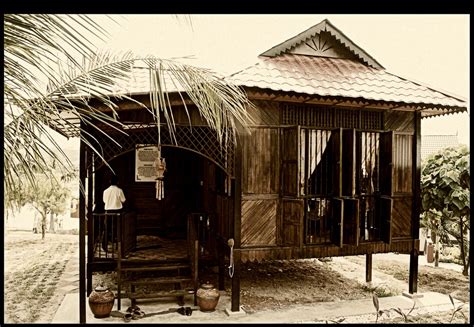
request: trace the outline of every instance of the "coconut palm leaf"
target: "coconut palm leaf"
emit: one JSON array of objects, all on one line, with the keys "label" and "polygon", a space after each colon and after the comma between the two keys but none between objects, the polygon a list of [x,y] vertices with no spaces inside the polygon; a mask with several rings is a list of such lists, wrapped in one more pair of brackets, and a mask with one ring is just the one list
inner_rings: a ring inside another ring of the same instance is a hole
[{"label": "coconut palm leaf", "polygon": [[[57,160],[69,173],[74,168],[45,126],[58,130],[66,131],[67,136],[78,136],[103,159],[100,145],[93,146],[88,128],[103,133],[113,141],[113,137],[103,132],[98,125],[103,124],[123,133],[123,125],[119,120],[116,101],[122,99],[132,101],[152,112],[159,134],[156,144],[160,144],[160,126],[166,124],[172,140],[177,141],[174,136],[175,124],[169,93],[177,93],[182,101],[189,119],[185,99],[189,98],[197,107],[201,115],[215,132],[219,143],[223,145],[236,138],[236,124],[245,126],[252,121],[246,110],[251,104],[241,89],[209,70],[186,65],[175,60],[163,59],[153,56],[136,56],[130,52],[119,54],[108,52],[95,52],[91,39],[106,36],[105,31],[88,17],[80,15],[69,16],[61,15],[5,15],[4,24],[5,66],[4,77],[4,96],[5,100],[4,115],[4,186],[6,191],[13,191],[16,186],[12,176],[26,176],[25,182],[34,183],[34,173],[41,171],[48,174],[47,157]],[[148,75],[150,100],[148,106],[136,100],[132,95],[134,91],[132,82],[144,69]],[[110,112],[105,112],[90,104],[92,98],[110,108]],[[79,63],[78,55],[84,59]],[[80,122],[80,128],[73,121]],[[46,144],[44,137],[51,143]]]}]

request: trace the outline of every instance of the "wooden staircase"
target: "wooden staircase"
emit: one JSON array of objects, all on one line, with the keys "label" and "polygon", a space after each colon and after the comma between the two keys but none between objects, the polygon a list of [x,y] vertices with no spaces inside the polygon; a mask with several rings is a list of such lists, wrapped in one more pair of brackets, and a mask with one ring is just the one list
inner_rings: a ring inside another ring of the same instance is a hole
[{"label": "wooden staircase", "polygon": [[[131,260],[120,257],[121,251],[118,251],[119,257],[117,261],[117,288],[118,310],[121,310],[121,297],[124,295],[131,299],[133,306],[137,299],[148,299],[170,297],[176,297],[179,305],[184,305],[184,296],[188,294],[194,294],[194,305],[197,305],[196,293],[198,286],[198,273],[199,241],[197,237],[197,231],[194,218],[189,215],[188,220],[187,242],[188,244],[188,257],[183,259],[151,260]],[[121,241],[117,246],[121,247]]]},{"label": "wooden staircase", "polygon": [[126,297],[130,298],[133,305],[137,299],[145,299],[169,297],[176,297],[179,305],[184,305],[184,296],[188,294],[194,294],[195,291],[193,283],[192,268],[188,260],[161,261],[151,260],[136,261],[122,260],[121,263],[120,275],[121,285],[124,289]]}]

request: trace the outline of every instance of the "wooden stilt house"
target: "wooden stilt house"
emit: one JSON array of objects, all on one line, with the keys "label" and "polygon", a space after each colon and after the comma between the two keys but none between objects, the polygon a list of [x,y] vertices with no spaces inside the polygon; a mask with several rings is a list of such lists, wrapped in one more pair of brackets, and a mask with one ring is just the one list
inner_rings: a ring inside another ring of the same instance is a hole
[{"label": "wooden stilt house", "polygon": [[[104,157],[117,175],[127,198],[125,214],[111,219],[104,214],[101,197],[112,172],[84,143],[81,147],[81,180],[87,179],[87,198],[81,197],[80,218],[83,223],[87,220],[87,276],[80,274],[89,294],[92,286],[92,271],[115,269],[120,273],[150,270],[177,270],[170,280],[178,298],[195,287],[199,281],[197,268],[202,260],[214,260],[220,267],[219,288],[223,288],[228,266],[232,265],[232,311],[239,311],[240,299],[239,269],[242,262],[281,259],[311,258],[356,255],[367,255],[368,278],[370,278],[371,255],[375,253],[396,252],[410,254],[409,293],[417,293],[420,197],[420,124],[423,117],[466,111],[466,100],[392,74],[327,20],[320,23],[261,54],[256,64],[229,76],[229,80],[242,87],[254,105],[249,110],[254,120],[250,135],[240,135],[235,143],[230,143],[222,148],[210,128],[189,102],[191,127],[180,102],[173,108],[176,125],[176,142],[172,142],[164,127],[161,133],[161,157],[167,158],[163,199],[157,201],[155,180],[147,180],[147,170],[156,156],[157,131],[147,110],[131,102],[120,102],[118,112],[128,135],[103,127],[103,131],[113,136],[120,146],[91,131],[91,141],[102,145]],[[121,243],[118,251],[102,240],[104,222],[120,226],[112,240]],[[137,291],[140,281],[125,284],[124,296],[139,298]],[[133,262],[134,254],[145,248],[153,251]],[[133,97],[147,104],[147,94],[137,93]],[[181,286],[184,279],[192,281],[191,289]],[[84,229],[80,246],[84,246]],[[180,270],[189,273],[186,279]]]}]

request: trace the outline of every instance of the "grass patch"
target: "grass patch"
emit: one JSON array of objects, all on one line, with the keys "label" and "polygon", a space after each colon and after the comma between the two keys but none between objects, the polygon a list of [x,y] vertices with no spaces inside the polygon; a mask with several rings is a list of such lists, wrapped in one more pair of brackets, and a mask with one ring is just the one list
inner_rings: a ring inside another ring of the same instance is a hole
[{"label": "grass patch", "polygon": [[389,289],[383,286],[375,286],[363,285],[362,288],[365,292],[374,293],[380,298],[383,297],[387,297],[397,295],[394,293]]}]

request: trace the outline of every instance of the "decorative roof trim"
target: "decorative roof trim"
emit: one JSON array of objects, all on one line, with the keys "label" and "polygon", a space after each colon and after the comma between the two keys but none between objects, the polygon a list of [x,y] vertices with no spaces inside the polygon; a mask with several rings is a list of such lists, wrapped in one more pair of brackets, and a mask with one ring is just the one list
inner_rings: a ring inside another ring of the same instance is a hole
[{"label": "decorative roof trim", "polygon": [[323,21],[315,25],[293,37],[281,43],[262,53],[261,56],[275,57],[287,52],[289,50],[294,48],[302,43],[307,41],[322,31],[328,32],[333,36],[345,47],[357,56],[365,64],[377,69],[383,69],[385,68],[364,50],[358,46],[345,35],[327,19],[324,19]]},{"label": "decorative roof trim", "polygon": [[370,109],[389,110],[397,110],[420,111],[422,114],[422,118],[428,118],[436,116],[440,116],[458,113],[467,112],[467,108],[463,107],[435,105],[427,106],[427,104],[417,103],[410,103],[391,101],[386,101],[358,98],[353,98],[341,96],[308,95],[310,94],[268,89],[263,89],[256,87],[252,87],[244,86],[246,93],[250,100],[269,100],[282,101],[281,99],[282,95],[287,97],[285,101],[289,101],[305,103],[311,103],[316,104],[318,97],[321,104],[332,105],[337,105],[337,103],[323,103],[326,102],[345,102],[339,105],[345,105],[352,102],[352,106],[357,106],[361,108],[370,106]]}]

